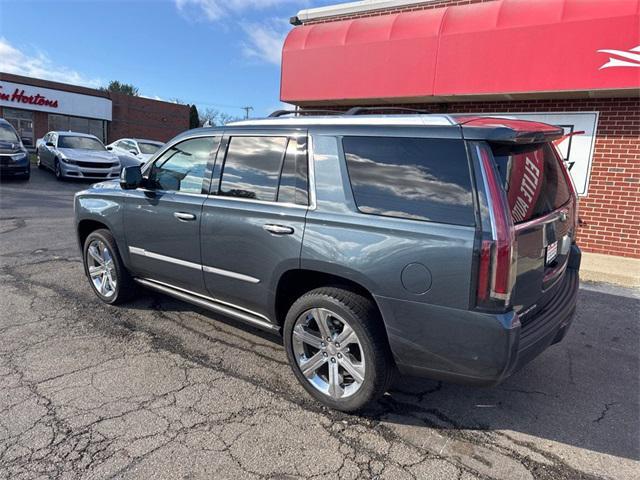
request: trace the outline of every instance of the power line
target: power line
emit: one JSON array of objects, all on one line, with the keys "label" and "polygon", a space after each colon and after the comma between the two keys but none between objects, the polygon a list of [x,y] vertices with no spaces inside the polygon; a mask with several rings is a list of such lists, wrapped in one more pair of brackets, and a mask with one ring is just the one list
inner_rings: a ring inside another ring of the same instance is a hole
[{"label": "power line", "polygon": [[246,106],[241,108],[244,110],[245,110],[245,119],[249,119],[249,115],[250,111],[252,111],[255,109],[251,106]]}]

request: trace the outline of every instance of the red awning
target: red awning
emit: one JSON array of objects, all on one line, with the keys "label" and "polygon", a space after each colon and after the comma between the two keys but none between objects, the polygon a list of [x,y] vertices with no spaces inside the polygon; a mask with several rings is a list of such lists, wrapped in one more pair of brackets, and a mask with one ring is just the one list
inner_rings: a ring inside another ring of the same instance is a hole
[{"label": "red awning", "polygon": [[283,47],[281,100],[296,104],[349,103],[409,101],[432,101],[491,97],[526,98],[550,96],[550,92],[587,92],[594,96],[613,94],[635,95],[640,93],[640,0],[496,0],[491,2],[407,12],[295,27],[288,36]]}]

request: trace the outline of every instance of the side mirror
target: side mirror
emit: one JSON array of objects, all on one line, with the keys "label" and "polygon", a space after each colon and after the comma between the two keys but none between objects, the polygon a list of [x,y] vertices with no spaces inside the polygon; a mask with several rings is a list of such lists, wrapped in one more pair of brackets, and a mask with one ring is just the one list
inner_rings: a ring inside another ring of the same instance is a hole
[{"label": "side mirror", "polygon": [[110,151],[114,150],[113,149],[113,147],[111,146],[107,146],[106,149]]},{"label": "side mirror", "polygon": [[122,189],[136,189],[142,185],[143,179],[140,166],[127,166],[122,169],[120,176],[120,185]]},{"label": "side mirror", "polygon": [[54,147],[54,143],[50,141],[48,141],[47,143],[46,141],[46,146],[50,147]]},{"label": "side mirror", "polygon": [[135,156],[139,155],[137,154],[139,153],[135,150],[130,150],[129,153]]}]

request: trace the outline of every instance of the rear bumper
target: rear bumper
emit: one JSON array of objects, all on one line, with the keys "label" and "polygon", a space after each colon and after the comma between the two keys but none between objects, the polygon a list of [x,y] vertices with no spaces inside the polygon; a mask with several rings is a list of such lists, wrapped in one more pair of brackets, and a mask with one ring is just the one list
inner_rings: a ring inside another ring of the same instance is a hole
[{"label": "rear bumper", "polygon": [[570,327],[575,312],[579,282],[579,249],[574,247],[578,260],[570,264],[563,278],[556,287],[552,299],[532,317],[522,321],[515,312],[496,315],[451,309],[413,302],[400,301],[382,297],[376,297],[384,318],[391,346],[398,368],[402,374],[418,376],[472,385],[491,386],[499,383],[532,360],[551,345],[562,340]]}]

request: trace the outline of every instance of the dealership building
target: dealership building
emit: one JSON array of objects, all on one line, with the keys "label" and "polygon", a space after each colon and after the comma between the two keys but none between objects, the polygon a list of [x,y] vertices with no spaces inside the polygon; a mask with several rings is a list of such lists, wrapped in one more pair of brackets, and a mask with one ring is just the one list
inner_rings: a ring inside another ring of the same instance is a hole
[{"label": "dealership building", "polygon": [[436,113],[474,113],[509,116],[561,125],[567,134],[559,147],[581,199],[579,241],[584,251],[624,257],[631,267],[640,269],[634,259],[640,259],[640,0],[366,0],[304,10],[290,19],[294,27],[286,39],[283,50],[281,78],[281,100],[305,108],[345,109],[355,106],[400,106],[424,109]]},{"label": "dealership building", "polygon": [[14,125],[27,148],[33,148],[37,139],[42,138],[48,131],[55,130],[72,131],[93,134],[106,143],[125,137],[141,138],[164,141],[189,128],[189,106],[150,99],[27,77],[0,72],[0,117],[4,118]]}]

